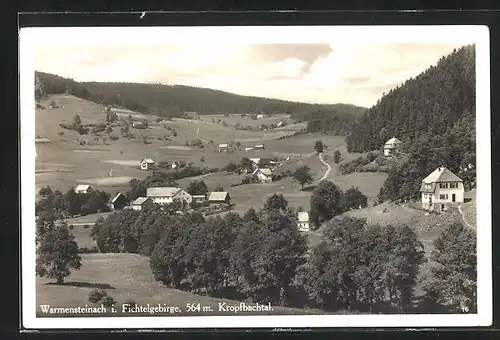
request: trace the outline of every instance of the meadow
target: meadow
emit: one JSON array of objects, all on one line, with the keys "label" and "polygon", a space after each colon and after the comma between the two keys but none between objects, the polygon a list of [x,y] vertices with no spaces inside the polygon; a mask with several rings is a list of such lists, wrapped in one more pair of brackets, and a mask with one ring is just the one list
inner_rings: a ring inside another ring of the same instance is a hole
[{"label": "meadow", "polygon": [[[228,305],[238,305],[241,301],[199,295],[168,288],[155,280],[150,269],[148,258],[137,254],[82,254],[82,268],[72,273],[63,285],[56,285],[52,280],[36,277],[37,302],[37,316],[43,316],[40,305],[51,305],[51,307],[82,307],[95,305],[88,301],[89,293],[96,289],[102,289],[116,301],[115,307],[118,313],[112,316],[132,316],[126,312],[122,314],[120,306],[128,300],[132,300],[141,306],[163,304],[167,306],[178,307],[183,312],[171,316],[190,315],[195,315],[199,313],[187,311],[187,304],[200,303],[200,305],[210,307],[213,311],[210,315],[230,315],[235,313],[219,311],[218,304],[224,302]],[[265,314],[277,315],[282,314],[325,314],[318,310],[281,307],[273,307],[273,312],[250,312],[252,315]],[[96,316],[110,316],[110,308],[106,314],[99,314]],[[151,316],[144,313],[140,314],[134,313],[134,316]],[[166,313],[160,316],[169,316],[171,314]],[[241,312],[241,314],[248,314],[249,312]]]}]

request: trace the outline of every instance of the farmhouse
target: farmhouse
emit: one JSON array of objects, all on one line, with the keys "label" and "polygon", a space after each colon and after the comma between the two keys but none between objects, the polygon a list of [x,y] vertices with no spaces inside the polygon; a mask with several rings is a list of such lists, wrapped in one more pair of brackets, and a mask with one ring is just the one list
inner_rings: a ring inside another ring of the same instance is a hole
[{"label": "farmhouse", "polygon": [[400,152],[400,150],[402,142],[398,139],[394,137],[393,137],[386,142],[384,146],[384,154],[387,158],[388,157],[395,155]]},{"label": "farmhouse", "polygon": [[228,192],[211,192],[208,200],[209,200],[210,205],[223,205],[223,204],[227,205],[231,205],[231,200],[230,196]]},{"label": "farmhouse", "polygon": [[261,158],[249,158],[252,163],[252,165],[254,168],[255,169],[259,167],[261,160]]},{"label": "farmhouse", "polygon": [[134,210],[143,210],[150,209],[154,207],[154,203],[152,199],[148,197],[139,197],[130,204],[131,208]]},{"label": "farmhouse", "polygon": [[81,184],[83,185],[78,185],[75,189],[75,193],[80,194],[86,194],[90,193],[95,190],[94,189],[91,185],[85,185]]},{"label": "farmhouse", "polygon": [[190,203],[192,202],[192,196],[181,188],[175,187],[155,187],[147,189],[147,197],[151,198],[155,204],[167,204],[171,203],[176,199]]},{"label": "farmhouse", "polygon": [[196,112],[184,112],[184,116],[188,118],[189,119],[195,120],[199,120],[200,118],[199,119],[199,114]]},{"label": "farmhouse", "polygon": [[219,144],[218,148],[218,152],[227,152],[228,150],[228,144],[226,143],[222,144]]},{"label": "farmhouse", "polygon": [[206,195],[192,195],[192,201],[198,203],[202,203],[206,201]]},{"label": "farmhouse", "polygon": [[127,200],[125,196],[120,192],[111,200],[110,205],[111,209],[114,210],[120,210],[124,208],[127,204]]},{"label": "farmhouse", "polygon": [[254,148],[255,149],[265,149],[264,144],[257,144],[259,145],[255,145]]},{"label": "farmhouse", "polygon": [[308,231],[310,230],[309,219],[309,213],[307,212],[298,212],[297,216],[297,220],[298,220],[297,224],[299,231]]},{"label": "farmhouse", "polygon": [[445,211],[458,203],[464,202],[464,188],[462,179],[461,179],[445,167],[440,167],[435,170],[423,180],[420,191],[422,196],[422,208],[431,211]]},{"label": "farmhouse", "polygon": [[255,178],[261,183],[271,183],[272,181],[272,171],[269,169],[262,169],[259,168],[255,169],[251,176],[253,177],[251,178]]},{"label": "farmhouse", "polygon": [[149,170],[154,166],[155,162],[155,161],[149,158],[146,158],[141,160],[140,165],[141,170]]}]

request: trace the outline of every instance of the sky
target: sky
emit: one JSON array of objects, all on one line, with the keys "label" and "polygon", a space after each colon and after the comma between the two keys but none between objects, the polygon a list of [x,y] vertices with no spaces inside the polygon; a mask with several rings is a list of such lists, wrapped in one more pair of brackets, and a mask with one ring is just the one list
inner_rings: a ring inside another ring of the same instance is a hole
[{"label": "sky", "polygon": [[217,39],[187,38],[163,42],[149,39],[132,43],[122,39],[107,43],[76,39],[71,42],[58,43],[54,38],[50,43],[39,44],[34,48],[36,70],[51,73],[81,81],[131,82],[173,84],[211,88],[239,94],[313,103],[347,103],[367,107],[373,106],[382,95],[406,80],[417,75],[446,55],[469,42],[457,40],[449,42],[417,40],[405,42],[400,39],[377,41],[362,39],[341,39],[321,42],[316,39],[294,42],[289,39],[260,43],[254,39],[248,42],[231,39]]}]

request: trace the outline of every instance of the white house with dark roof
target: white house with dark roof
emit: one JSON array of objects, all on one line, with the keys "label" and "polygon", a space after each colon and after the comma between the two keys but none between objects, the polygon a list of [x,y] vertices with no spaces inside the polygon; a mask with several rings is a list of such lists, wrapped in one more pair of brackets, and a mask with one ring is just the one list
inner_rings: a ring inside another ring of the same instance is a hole
[{"label": "white house with dark roof", "polygon": [[141,210],[146,209],[150,209],[154,207],[154,203],[152,199],[148,197],[138,197],[137,199],[132,202],[131,201],[130,207],[134,210],[140,211]]},{"label": "white house with dark roof", "polygon": [[218,149],[219,152],[227,152],[228,150],[228,144],[226,143],[221,143],[223,144],[219,144]]},{"label": "white house with dark roof", "polygon": [[297,217],[297,224],[299,231],[303,231],[306,232],[310,230],[310,224],[309,213],[307,212],[298,212]]},{"label": "white house with dark roof", "polygon": [[272,181],[272,172],[270,169],[266,168],[260,169],[262,168],[258,168],[254,170],[251,176],[253,177],[251,178],[257,178],[257,180],[261,183],[271,183]]},{"label": "white house with dark roof", "polygon": [[400,151],[402,143],[398,138],[393,137],[386,142],[384,146],[384,156],[389,157],[398,154]]},{"label": "white house with dark roof", "polygon": [[216,205],[225,204],[230,205],[231,203],[231,198],[228,192],[211,192],[208,199],[210,205]]},{"label": "white house with dark roof", "polygon": [[464,186],[462,180],[448,169],[444,167],[438,167],[422,181],[421,189],[420,189],[422,200],[422,208],[431,211],[447,211],[450,207],[464,202]]},{"label": "white house with dark roof", "polygon": [[152,199],[154,203],[159,204],[167,204],[171,203],[175,200],[178,199],[185,202],[190,203],[192,202],[192,196],[183,189],[178,187],[153,187],[147,189],[147,194],[146,196]]},{"label": "white house with dark roof", "polygon": [[82,185],[77,185],[75,189],[74,189],[77,194],[86,194],[90,193],[95,190],[94,189],[92,185],[86,184],[80,184]]},{"label": "white house with dark roof", "polygon": [[154,166],[155,162],[153,159],[149,158],[146,158],[141,160],[140,165],[141,170],[149,170]]}]

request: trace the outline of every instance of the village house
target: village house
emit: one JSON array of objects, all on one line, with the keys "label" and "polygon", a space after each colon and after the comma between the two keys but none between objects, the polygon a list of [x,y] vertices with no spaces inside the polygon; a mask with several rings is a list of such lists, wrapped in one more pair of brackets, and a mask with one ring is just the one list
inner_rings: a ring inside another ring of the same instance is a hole
[{"label": "village house", "polygon": [[262,114],[257,114],[256,118],[259,119],[263,119],[264,117],[264,115]]},{"label": "village house", "polygon": [[218,148],[218,152],[227,152],[228,150],[228,144],[226,143],[222,144],[219,144]]},{"label": "village house", "polygon": [[426,210],[439,212],[448,210],[449,208],[458,204],[464,202],[464,188],[462,179],[461,179],[445,167],[439,167],[435,170],[423,180],[420,191],[422,196],[422,208]]},{"label": "village house", "polygon": [[257,144],[259,145],[255,145],[254,148],[255,149],[259,150],[260,149],[265,149],[264,144]]},{"label": "village house", "polygon": [[188,118],[189,119],[195,120],[199,120],[200,118],[199,119],[199,114],[197,112],[193,112],[192,111],[188,112],[184,112],[184,116]]},{"label": "village house", "polygon": [[124,208],[127,204],[127,198],[120,192],[111,200],[110,205],[111,210],[120,210]]},{"label": "village house", "polygon": [[139,197],[130,204],[131,208],[138,211],[143,210],[151,209],[154,207],[154,203],[152,199],[148,197]]},{"label": "village house", "polygon": [[284,123],[281,121],[279,121],[277,125],[278,128],[283,126]]},{"label": "village house", "polygon": [[249,158],[249,159],[252,163],[253,168],[255,169],[259,168],[260,162],[261,162],[261,158]]},{"label": "village house", "polygon": [[245,150],[246,152],[254,150],[254,148],[252,147],[245,147]]},{"label": "village house", "polygon": [[92,186],[93,185],[87,185],[89,184],[83,185],[84,184],[76,186],[75,191],[75,193],[80,194],[88,194],[95,190],[94,189]]},{"label": "village house", "polygon": [[261,183],[271,183],[272,181],[272,177],[273,175],[271,170],[269,169],[264,169],[258,168],[254,170],[251,176],[253,177],[251,178],[255,178]]},{"label": "village house", "polygon": [[149,170],[154,166],[155,162],[153,159],[147,158],[141,160],[140,165],[141,170]]},{"label": "village house", "polygon": [[298,212],[297,217],[297,224],[299,231],[303,231],[306,232],[310,230],[309,212]]},{"label": "village house", "polygon": [[206,201],[206,195],[192,195],[192,201],[198,203],[202,203]]},{"label": "village house", "polygon": [[401,146],[402,142],[398,139],[394,137],[393,137],[386,142],[384,146],[384,156],[389,157],[395,155],[397,155],[400,151]]},{"label": "village house", "polygon": [[210,205],[231,205],[231,198],[228,192],[211,192],[208,200]]},{"label": "village house", "polygon": [[151,198],[155,204],[168,204],[172,202],[177,199],[184,201],[188,204],[192,202],[192,196],[181,188],[175,187],[155,187],[147,189],[147,197]]}]

